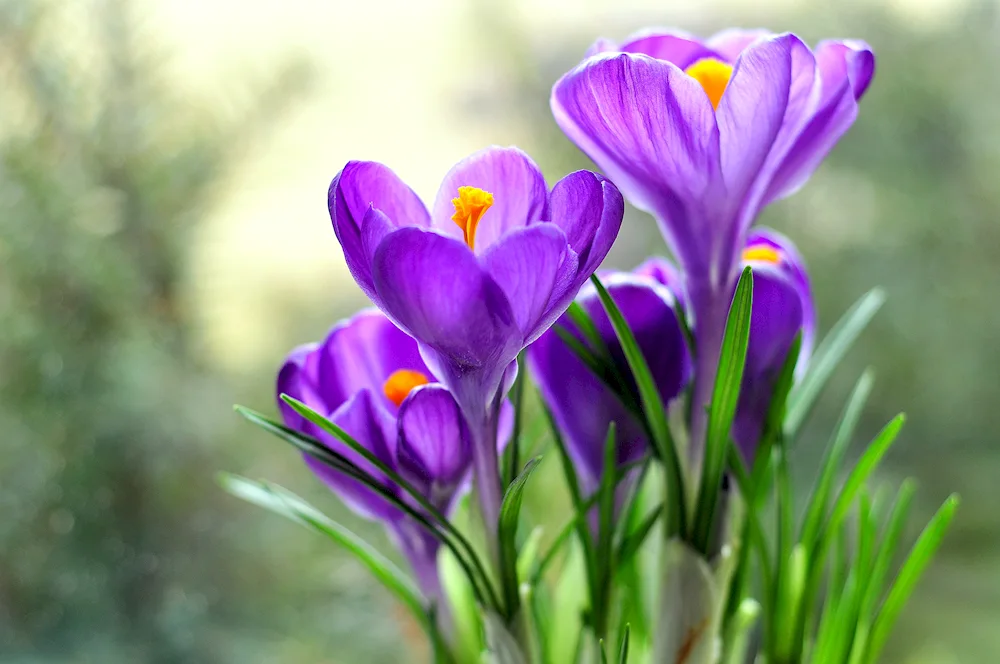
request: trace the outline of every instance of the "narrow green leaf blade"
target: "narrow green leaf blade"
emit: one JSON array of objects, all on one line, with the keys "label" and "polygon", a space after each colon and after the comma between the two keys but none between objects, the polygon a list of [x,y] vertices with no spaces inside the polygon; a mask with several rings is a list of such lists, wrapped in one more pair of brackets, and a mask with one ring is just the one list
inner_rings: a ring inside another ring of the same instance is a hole
[{"label": "narrow green leaf blade", "polygon": [[860,334],[864,330],[885,301],[884,291],[877,288],[865,294],[847,311],[819,345],[810,362],[810,366],[803,379],[790,396],[785,422],[785,433],[790,438],[794,438],[836,367],[850,349]]},{"label": "narrow green leaf blade", "polygon": [[827,515],[829,498],[832,492],[835,479],[860,417],[871,391],[875,375],[869,370],[862,374],[848,400],[820,466],[820,475],[809,500],[800,535],[800,541],[811,549],[817,538],[822,524]]},{"label": "narrow green leaf blade", "polygon": [[869,647],[868,662],[877,662],[881,651],[899,615],[921,577],[939,548],[955,514],[960,501],[956,494],[951,494],[924,529],[900,570],[873,625]]},{"label": "narrow green leaf blade", "polygon": [[528,480],[540,461],[540,457],[535,457],[528,462],[506,491],[501,505],[498,526],[498,534],[502,581],[506,609],[508,618],[514,617],[519,603],[517,565],[517,547],[516,538],[524,489]]},{"label": "narrow green leaf blade", "polygon": [[686,502],[683,475],[677,450],[672,437],[667,419],[665,407],[652,375],[636,339],[622,313],[607,290],[596,275],[592,275],[591,280],[613,327],[637,385],[643,412],[656,450],[664,464],[667,475],[667,487],[670,497],[668,501],[670,521],[667,525],[667,536],[686,529]]},{"label": "narrow green leaf blade", "polygon": [[698,550],[707,553],[719,494],[719,488],[731,445],[730,432],[735,414],[743,376],[749,338],[753,291],[753,272],[749,266],[744,269],[738,282],[727,320],[709,414],[703,467],[694,525],[693,542]]},{"label": "narrow green leaf blade", "polygon": [[419,621],[427,627],[428,616],[425,601],[416,587],[407,575],[360,537],[344,526],[326,516],[299,497],[273,484],[255,481],[234,474],[220,473],[217,479],[222,488],[234,496],[264,508],[309,528],[335,542],[354,556],[391,592],[410,610]]},{"label": "narrow green leaf blade", "polygon": [[619,651],[618,664],[627,664],[629,651],[630,629],[630,625],[626,623]]}]

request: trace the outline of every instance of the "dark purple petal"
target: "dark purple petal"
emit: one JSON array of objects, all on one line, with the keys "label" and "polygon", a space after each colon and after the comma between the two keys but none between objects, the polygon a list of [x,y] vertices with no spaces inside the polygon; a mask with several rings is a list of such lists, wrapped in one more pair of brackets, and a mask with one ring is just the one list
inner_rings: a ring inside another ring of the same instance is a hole
[{"label": "dark purple petal", "polygon": [[580,273],[585,280],[594,272],[606,256],[619,232],[624,212],[624,202],[620,192],[609,180],[589,171],[578,171],[568,175],[555,184],[550,195],[549,208],[551,221],[563,230],[571,248],[578,256]]},{"label": "dark purple petal", "polygon": [[699,39],[689,34],[655,29],[631,36],[618,50],[630,53],[642,54],[672,63],[683,70],[698,60],[705,58],[714,58],[726,61],[727,58],[709,47]]},{"label": "dark purple petal", "polygon": [[552,224],[545,223],[510,231],[483,255],[482,262],[487,272],[504,292],[513,312],[517,324],[524,339],[529,337],[544,314],[557,286],[565,290],[569,284],[564,280],[560,284],[560,277],[576,275],[577,257],[568,251],[566,237],[560,228]]},{"label": "dark purple petal", "polygon": [[728,29],[713,36],[707,40],[706,45],[721,55],[723,59],[729,62],[733,62],[737,59],[741,52],[754,43],[772,35],[769,31],[761,29]]},{"label": "dark purple petal", "polygon": [[[367,389],[354,395],[344,403],[330,416],[330,420],[390,467],[396,467],[395,421],[388,411],[377,404]],[[308,455],[304,455],[307,465],[322,480],[355,512],[367,518],[388,521],[392,521],[400,516],[398,510],[370,488]],[[321,439],[327,446],[348,458],[364,471],[396,492],[396,487],[379,471],[356,452],[324,433]]]},{"label": "dark purple petal", "polygon": [[381,404],[394,413],[397,407],[384,396],[383,388],[386,380],[397,370],[410,370],[426,374],[430,380],[434,379],[421,357],[416,341],[398,328],[381,312],[369,309],[338,325],[331,330],[318,352],[317,388],[321,391],[328,407],[327,414],[360,390],[369,390]]},{"label": "dark purple petal", "polygon": [[751,460],[761,433],[778,377],[795,336],[802,332],[802,349],[797,361],[797,373],[804,369],[811,347],[815,324],[815,312],[807,276],[800,256],[788,240],[773,231],[756,230],[746,245],[751,248],[764,246],[776,250],[780,258],[777,263],[770,260],[752,260],[748,262],[754,268],[754,293],[750,336],[744,378],[733,428],[733,436],[746,458]]},{"label": "dark purple petal", "polygon": [[608,54],[592,57],[562,77],[552,90],[551,106],[557,123],[572,141],[602,168],[634,205],[657,216],[675,254],[685,263],[697,256],[696,221],[706,222],[705,206],[712,205],[720,193],[719,134],[714,111],[701,85],[672,64],[640,55]]},{"label": "dark purple petal", "polygon": [[[623,463],[635,458],[645,450],[646,442],[641,425],[618,398],[574,355],[553,330],[548,330],[530,347],[528,356],[532,372],[544,399],[551,409],[588,486],[592,488],[601,475],[603,464],[603,444],[610,421],[616,422],[619,463]],[[648,279],[619,273],[606,276],[603,281],[634,332],[665,403],[676,397],[687,383],[691,370],[689,353],[675,312],[673,298],[665,288]],[[611,350],[614,361],[625,376],[631,375],[616,336],[593,289],[588,287],[578,300],[593,318],[601,335]],[[564,317],[560,323],[575,332],[571,321]]]},{"label": "dark purple petal", "polygon": [[328,194],[328,204],[333,226],[344,253],[346,262],[353,276],[366,295],[372,297],[374,293],[369,259],[364,250],[362,232],[362,222],[370,207],[380,210],[394,227],[414,226],[425,227],[429,225],[430,218],[424,205],[416,194],[399,179],[391,169],[376,162],[351,161],[332,180]]},{"label": "dark purple petal", "polygon": [[434,227],[460,239],[461,233],[452,218],[455,211],[452,199],[458,196],[459,186],[470,186],[485,190],[493,195],[493,204],[482,217],[476,233],[475,245],[477,253],[481,253],[508,231],[546,218],[547,187],[542,173],[528,155],[516,148],[490,147],[471,155],[454,166],[442,182],[433,209]]},{"label": "dark purple petal", "polygon": [[415,389],[400,407],[398,421],[399,440],[398,461],[401,472],[425,493],[426,497],[439,509],[445,509],[451,502],[459,486],[470,472],[472,462],[470,433],[458,405],[449,391],[439,385],[429,385]]},{"label": "dark purple petal", "polygon": [[451,365],[451,376],[447,377],[435,372],[442,381],[452,387],[447,379],[461,373],[506,365],[518,352],[522,338],[509,303],[500,286],[487,274],[469,248],[461,241],[432,232],[410,228],[395,231],[384,239],[376,253],[373,264],[374,284],[387,314],[420,342],[437,353]]},{"label": "dark purple petal", "polygon": [[276,384],[276,396],[280,414],[286,425],[298,431],[315,435],[313,426],[280,398],[280,394],[288,394],[326,416],[332,411],[325,395],[318,388],[318,357],[317,344],[309,344],[298,347],[290,353],[278,374]]}]

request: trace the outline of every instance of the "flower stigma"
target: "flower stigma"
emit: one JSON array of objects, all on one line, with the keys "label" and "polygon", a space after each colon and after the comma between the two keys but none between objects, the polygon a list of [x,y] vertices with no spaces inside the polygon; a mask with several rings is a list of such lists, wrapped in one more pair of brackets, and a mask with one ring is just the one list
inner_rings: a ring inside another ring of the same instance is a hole
[{"label": "flower stigma", "polygon": [[686,69],[685,73],[695,79],[703,88],[707,94],[712,105],[716,110],[727,87],[733,71],[733,66],[715,58],[707,57],[696,61]]},{"label": "flower stigma", "polygon": [[465,243],[474,251],[475,236],[478,225],[485,212],[493,205],[494,199],[492,194],[476,187],[468,186],[460,186],[458,190],[458,197],[451,200],[456,210],[451,219],[463,230]]},{"label": "flower stigma", "polygon": [[779,250],[767,245],[758,245],[745,248],[742,254],[743,261],[748,262],[764,262],[778,265],[781,263],[781,255]]},{"label": "flower stigma", "polygon": [[404,369],[400,369],[393,372],[386,380],[383,386],[383,391],[386,397],[397,406],[401,404],[413,389],[430,382],[426,375],[418,371]]}]

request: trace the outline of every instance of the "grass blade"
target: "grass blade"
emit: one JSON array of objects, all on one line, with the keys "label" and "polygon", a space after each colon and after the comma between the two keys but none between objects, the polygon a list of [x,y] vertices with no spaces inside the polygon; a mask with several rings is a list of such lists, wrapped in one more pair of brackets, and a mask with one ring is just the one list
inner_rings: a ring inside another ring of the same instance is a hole
[{"label": "grass blade", "polygon": [[709,413],[703,469],[699,490],[692,541],[697,550],[707,554],[719,493],[719,489],[728,456],[727,451],[731,445],[730,434],[741,386],[749,338],[753,291],[752,269],[748,266],[741,274],[728,315]]},{"label": "grass blade", "polygon": [[674,533],[686,531],[687,511],[683,475],[677,450],[670,431],[664,404],[636,339],[612,297],[596,275],[592,275],[591,279],[619,341],[637,386],[644,416],[656,450],[665,466],[669,498],[667,502],[668,520],[665,535],[669,537]]},{"label": "grass blade", "polygon": [[784,426],[786,434],[790,439],[794,439],[819,395],[837,366],[849,350],[860,334],[867,326],[884,302],[885,296],[881,289],[876,288],[865,294],[845,313],[820,344],[813,356],[809,369],[798,386],[791,394]]},{"label": "grass blade", "polygon": [[630,625],[626,624],[625,626],[619,651],[618,664],[627,664],[628,658],[630,634]]},{"label": "grass blade", "polygon": [[952,494],[938,510],[921,534],[899,572],[873,625],[867,661],[873,664],[877,659],[905,603],[913,591],[917,583],[936,553],[954,516],[960,501],[956,494]]},{"label": "grass blade", "polygon": [[862,374],[848,400],[820,466],[820,475],[809,501],[799,540],[811,550],[818,536],[820,528],[827,515],[829,497],[832,492],[834,482],[864,407],[870,394],[874,379],[873,371],[868,370]]},{"label": "grass blade", "polygon": [[516,614],[519,603],[517,569],[517,551],[516,538],[524,488],[528,480],[540,461],[540,457],[535,457],[529,461],[521,472],[510,485],[505,493],[500,510],[498,529],[500,564],[506,616],[510,618]]},{"label": "grass blade", "polygon": [[345,549],[364,565],[386,588],[401,601],[426,628],[428,620],[427,608],[420,592],[406,574],[364,540],[344,526],[326,516],[297,496],[275,485],[265,482],[260,482],[229,473],[219,473],[218,478],[219,485],[232,495],[264,508],[309,528],[327,537]]}]

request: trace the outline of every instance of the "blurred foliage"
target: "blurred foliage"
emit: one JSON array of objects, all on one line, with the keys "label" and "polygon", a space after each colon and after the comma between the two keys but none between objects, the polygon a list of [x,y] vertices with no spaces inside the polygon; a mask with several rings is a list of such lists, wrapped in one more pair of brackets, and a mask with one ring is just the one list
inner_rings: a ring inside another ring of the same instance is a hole
[{"label": "blurred foliage", "polygon": [[[294,466],[296,492],[304,475],[294,455],[260,436],[249,442],[228,408],[235,399],[261,405],[271,398],[269,371],[245,387],[212,372],[199,360],[183,284],[194,229],[211,209],[232,166],[305,90],[311,69],[294,61],[278,67],[234,113],[199,108],[168,85],[148,27],[138,29],[130,3],[112,0],[65,3],[1,0],[0,10],[0,410],[0,662],[394,662],[420,659],[408,643],[421,637],[388,612],[392,602],[353,565],[294,527],[232,502],[211,481],[217,468],[278,479]],[[822,442],[854,377],[867,363],[876,366],[880,380],[861,430],[871,434],[900,408],[911,420],[884,475],[887,482],[912,474],[921,482],[919,522],[953,489],[965,499],[943,553],[919,589],[884,660],[920,664],[992,661],[1000,645],[1000,517],[995,508],[1000,455],[993,424],[1000,393],[1000,310],[995,305],[1000,282],[996,253],[1000,245],[1000,133],[993,110],[1000,101],[1000,81],[988,68],[1000,57],[996,3],[969,4],[958,20],[919,26],[879,9],[853,4],[727,17],[684,27],[703,35],[727,24],[771,25],[815,39],[848,34],[874,44],[880,69],[855,127],[803,191],[769,209],[763,220],[792,236],[811,264],[824,329],[869,286],[884,285],[890,301],[844,367],[808,431],[815,443],[801,448],[799,485],[808,488]],[[557,130],[548,112],[548,89],[598,34],[619,38],[643,24],[667,23],[670,15],[636,16],[562,39],[522,31],[499,0],[481,0],[469,10],[487,14],[491,30],[480,41],[502,73],[487,99],[457,100],[471,114],[519,119],[525,128],[523,147],[536,156],[550,178],[590,164]],[[611,263],[630,268],[661,240],[648,217],[631,210]],[[315,307],[289,313],[286,330],[320,332]]]}]

